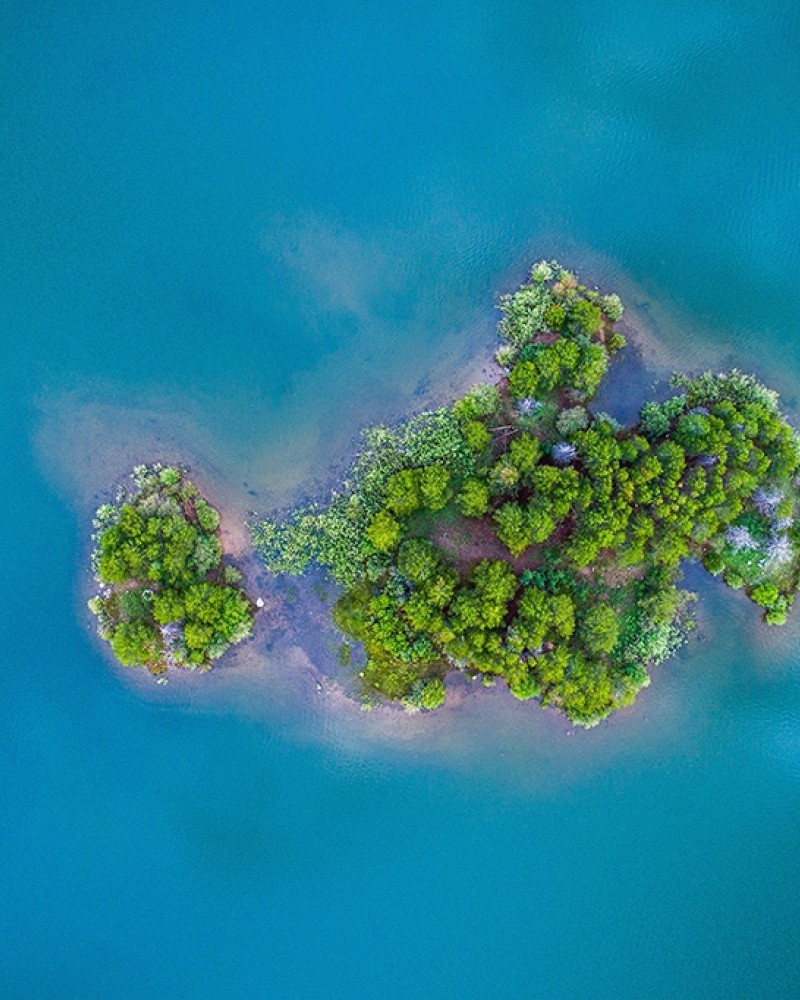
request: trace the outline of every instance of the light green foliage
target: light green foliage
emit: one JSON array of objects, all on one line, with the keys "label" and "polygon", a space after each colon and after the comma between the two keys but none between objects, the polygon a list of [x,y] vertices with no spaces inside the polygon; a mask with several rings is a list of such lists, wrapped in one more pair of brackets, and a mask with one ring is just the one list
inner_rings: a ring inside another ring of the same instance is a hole
[{"label": "light green foliage", "polygon": [[512,464],[523,476],[532,471],[540,459],[542,451],[540,440],[527,433],[524,433],[511,440],[509,448],[509,456]]},{"label": "light green foliage", "polygon": [[368,541],[381,552],[388,552],[395,548],[399,542],[401,531],[399,522],[387,511],[379,511],[372,519],[367,527],[365,534]]},{"label": "light green foliage", "polygon": [[[298,572],[314,560],[346,588],[333,613],[338,627],[365,647],[363,685],[368,694],[397,699],[414,708],[433,708],[443,698],[445,673],[457,668],[489,685],[501,678],[515,697],[557,707],[582,726],[592,726],[615,709],[631,704],[649,680],[648,667],[673,655],[691,626],[687,595],[677,587],[681,560],[693,558],[759,603],[769,624],[782,624],[800,583],[800,527],[792,521],[799,502],[800,446],[780,413],[775,394],[741,372],[673,379],[679,393],[662,402],[644,404],[638,424],[630,429],[582,405],[595,394],[612,355],[626,340],[612,328],[623,312],[618,297],[591,291],[556,263],[541,263],[520,291],[501,300],[502,363],[509,375],[496,386],[477,386],[449,409],[423,415],[396,429],[373,428],[343,488],[324,506],[307,506],[281,522],[262,522],[253,533],[270,570]],[[115,544],[104,568],[113,575],[137,554]],[[157,621],[175,620],[166,586],[152,602]],[[134,517],[120,527],[120,536],[138,538],[144,529]],[[190,541],[177,529],[169,544],[179,550]],[[190,649],[196,633],[189,627],[185,642]]]},{"label": "light green foliage", "polygon": [[406,517],[418,509],[421,505],[419,475],[417,469],[405,469],[393,474],[389,479],[386,486],[384,503],[387,510],[400,518]]},{"label": "light green foliage", "polygon": [[[115,655],[123,665],[145,666],[153,673],[162,673],[170,664],[208,667],[231,644],[249,635],[253,611],[245,593],[230,576],[238,571],[221,565],[222,547],[218,535],[219,513],[203,499],[179,467],[138,466],[132,476],[136,488],[116,505],[105,504],[99,509],[94,523],[100,528],[93,560],[99,579],[107,588],[89,603],[98,620],[98,633],[109,640]],[[203,594],[199,605],[192,595]]]},{"label": "light green foliage", "polygon": [[153,616],[158,625],[164,625],[182,620],[185,615],[185,605],[183,595],[178,591],[167,589],[154,596],[153,605]]},{"label": "light green foliage", "polygon": [[498,412],[501,404],[501,397],[497,386],[493,384],[481,384],[472,387],[467,394],[454,404],[452,410],[457,420],[462,423],[490,418]]},{"label": "light green foliage", "polygon": [[788,610],[785,603],[768,608],[765,612],[764,619],[768,624],[780,626],[786,623]]},{"label": "light green foliage", "polygon": [[606,344],[609,353],[613,355],[624,348],[627,344],[627,340],[625,336],[619,332],[615,332],[607,339]]},{"label": "light green foliage", "polygon": [[469,420],[463,426],[463,433],[464,439],[469,449],[474,452],[479,454],[485,450],[491,442],[491,434],[485,425],[479,420]]},{"label": "light green foliage", "polygon": [[468,517],[483,517],[489,509],[490,495],[488,484],[483,480],[471,477],[464,482],[461,490],[456,498],[456,504],[461,513]]},{"label": "light green foliage", "polygon": [[608,355],[602,344],[583,342],[562,338],[550,344],[543,346],[530,358],[520,360],[512,369],[509,376],[509,386],[513,395],[518,398],[546,396],[557,389],[571,390],[576,396],[587,399],[594,395],[607,369]]},{"label": "light green foliage", "polygon": [[335,580],[349,587],[366,575],[375,580],[386,568],[386,562],[372,546],[364,546],[367,528],[376,514],[383,508],[387,483],[394,473],[439,464],[447,468],[456,484],[475,470],[476,456],[467,443],[458,420],[449,408],[422,414],[394,428],[382,426],[370,428],[364,432],[364,444],[340,489],[332,493],[326,505],[311,505],[295,511],[279,523],[269,520],[258,523],[251,530],[255,546],[268,569],[274,573],[301,574],[312,561],[327,569]]},{"label": "light green foliage", "polygon": [[489,481],[492,492],[498,495],[508,494],[514,491],[520,480],[520,471],[509,456],[503,456],[495,463],[490,471]]},{"label": "light green foliage", "polygon": [[432,711],[444,704],[446,696],[446,690],[443,681],[439,678],[434,677],[417,683],[407,701],[411,706],[425,710]]},{"label": "light green foliage", "polygon": [[516,348],[520,348],[530,341],[545,325],[545,317],[552,298],[549,287],[543,282],[534,281],[524,286],[515,294],[503,296],[500,302],[502,317],[498,328],[501,336]]},{"label": "light green foliage", "polygon": [[563,409],[558,415],[556,422],[556,429],[559,436],[563,438],[568,438],[576,432],[587,428],[589,424],[589,415],[586,409],[582,405]]},{"label": "light green foliage", "polygon": [[419,472],[419,489],[422,506],[433,512],[438,511],[445,507],[452,494],[451,477],[449,470],[444,465],[432,465],[422,468]]},{"label": "light green foliage", "polygon": [[433,543],[426,539],[412,538],[402,544],[399,551],[397,565],[400,573],[410,581],[416,584],[423,584],[430,580],[441,566],[441,559],[438,551]]},{"label": "light green foliage", "polygon": [[513,556],[518,556],[533,543],[533,534],[527,509],[516,503],[506,503],[497,509],[493,515],[498,537],[507,547]]},{"label": "light green foliage", "polygon": [[565,307],[559,303],[553,302],[546,309],[544,315],[544,325],[549,331],[560,332],[564,329],[567,318],[567,313]]},{"label": "light green foliage", "polygon": [[123,666],[159,666],[163,648],[160,635],[156,629],[142,622],[134,621],[121,621],[114,630],[111,639],[112,649],[116,657]]},{"label": "light green foliage", "polygon": [[583,299],[578,299],[571,307],[569,313],[569,322],[575,329],[590,335],[597,333],[602,328],[603,313],[600,307]]},{"label": "light green foliage", "polygon": [[773,583],[766,582],[754,588],[751,594],[752,600],[759,605],[765,608],[769,608],[776,604],[780,596],[777,588]]},{"label": "light green foliage", "polygon": [[613,293],[601,297],[601,306],[608,320],[613,323],[619,321],[623,315],[624,309],[621,299],[617,294]]}]

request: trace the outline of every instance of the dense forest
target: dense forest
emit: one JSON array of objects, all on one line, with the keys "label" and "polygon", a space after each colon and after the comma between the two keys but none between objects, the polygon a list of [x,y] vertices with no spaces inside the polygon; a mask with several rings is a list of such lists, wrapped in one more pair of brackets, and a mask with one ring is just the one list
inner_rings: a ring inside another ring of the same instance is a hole
[{"label": "dense forest", "polygon": [[223,561],[218,511],[202,498],[181,468],[141,465],[132,472],[133,489],[122,489],[116,503],[105,503],[96,511],[93,564],[100,591],[88,604],[98,618],[98,633],[109,642],[117,659],[125,666],[141,666],[160,676],[171,666],[207,669],[227,648],[251,634],[253,607],[241,585],[242,575],[236,567]]},{"label": "dense forest", "polygon": [[447,672],[459,670],[489,686],[501,678],[515,697],[558,707],[577,723],[589,726],[633,700],[649,679],[648,668],[673,654],[691,626],[690,595],[678,587],[684,560],[695,559],[733,588],[743,588],[771,625],[783,624],[798,587],[800,539],[797,475],[800,455],[797,436],[781,415],[776,394],[740,371],[674,378],[671,398],[645,404],[635,426],[625,427],[589,406],[614,356],[627,342],[614,328],[624,312],[620,298],[588,288],[555,262],[540,262],[520,290],[502,299],[497,382],[475,387],[451,406],[422,414],[394,428],[372,427],[345,481],[324,503],[306,506],[254,526],[254,541],[267,567],[275,574],[299,574],[315,562],[343,588],[333,616],[348,641],[360,642],[366,656],[359,670],[365,697],[395,699],[413,708],[432,709],[444,703]]}]

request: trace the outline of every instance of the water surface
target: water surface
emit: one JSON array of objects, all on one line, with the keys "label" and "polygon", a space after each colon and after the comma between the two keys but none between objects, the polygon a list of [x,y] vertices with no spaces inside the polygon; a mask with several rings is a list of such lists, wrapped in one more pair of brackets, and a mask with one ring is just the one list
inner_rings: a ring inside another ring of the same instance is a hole
[{"label": "water surface", "polygon": [[800,992],[798,627],[766,632],[741,597],[704,585],[699,638],[661,669],[635,708],[586,734],[497,690],[456,696],[452,710],[429,718],[358,712],[316,689],[315,664],[281,645],[249,645],[212,676],[156,688],[111,667],[93,640],[82,602],[88,521],[93,502],[137,460],[183,454],[233,521],[314,492],[351,450],[361,423],[397,417],[449,394],[489,358],[497,295],[519,283],[533,258],[557,254],[591,281],[621,292],[652,373],[736,362],[776,384],[796,410],[800,353],[794,285],[800,264],[799,10],[790,2],[601,3],[358,3],[54,4],[11,0],[0,9],[0,138],[4,153],[0,432],[5,460],[2,715],[0,730],[3,858],[0,967],[8,996],[549,997],[794,997]]}]

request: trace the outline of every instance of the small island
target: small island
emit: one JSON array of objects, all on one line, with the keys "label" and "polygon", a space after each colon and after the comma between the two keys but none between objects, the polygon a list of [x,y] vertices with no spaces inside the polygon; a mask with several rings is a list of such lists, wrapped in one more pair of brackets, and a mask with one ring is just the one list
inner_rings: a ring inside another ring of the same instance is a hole
[{"label": "small island", "polygon": [[[556,707],[581,726],[592,726],[618,708],[630,705],[649,680],[648,669],[676,652],[692,626],[691,595],[678,587],[683,561],[695,560],[760,606],[769,625],[783,624],[800,580],[800,524],[798,514],[799,439],[779,411],[777,394],[742,372],[673,377],[671,398],[645,403],[635,426],[625,427],[589,406],[615,354],[625,348],[626,338],[614,328],[624,312],[620,297],[588,288],[556,262],[540,262],[520,290],[502,299],[497,381],[475,387],[451,406],[423,413],[393,428],[371,427],[347,477],[325,503],[308,505],[253,526],[254,543],[273,574],[302,574],[312,563],[324,569],[342,590],[332,616],[350,644],[364,650],[356,667],[366,700],[391,699],[414,709],[435,709],[446,700],[445,677],[455,670],[488,686],[502,680],[516,698]],[[161,669],[173,654],[168,630],[181,620],[181,658],[204,665],[249,624],[246,600],[239,590],[222,587],[238,610],[224,626],[206,610],[198,633],[197,605],[187,597],[198,580],[178,585],[157,574],[161,592],[131,582],[151,578],[136,544],[125,549],[119,507],[110,516],[116,526],[100,535],[99,575],[113,588],[97,605],[117,656],[143,660]],[[140,504],[165,495],[158,486],[145,489]],[[121,549],[130,553],[130,562],[117,563]],[[196,505],[186,524],[200,520]]]},{"label": "small island", "polygon": [[202,496],[180,467],[138,466],[132,473],[133,488],[121,488],[115,503],[105,503],[96,511],[93,565],[100,592],[89,601],[89,607],[98,619],[98,633],[108,642],[121,665],[144,667],[162,680],[170,666],[206,670],[232,645],[251,635],[254,607],[241,585],[242,573],[225,559],[219,534],[220,514]]}]

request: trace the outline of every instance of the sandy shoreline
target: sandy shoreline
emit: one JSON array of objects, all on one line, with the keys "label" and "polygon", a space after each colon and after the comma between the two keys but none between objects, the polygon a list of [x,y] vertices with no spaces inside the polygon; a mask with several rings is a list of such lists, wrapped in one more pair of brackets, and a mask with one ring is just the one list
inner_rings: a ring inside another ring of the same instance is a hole
[{"label": "sandy shoreline", "polygon": [[[352,409],[324,447],[318,441],[312,460],[306,443],[298,467],[289,471],[268,462],[263,470],[247,453],[239,467],[228,446],[189,415],[145,406],[117,406],[69,393],[45,410],[36,446],[47,475],[75,509],[86,538],[81,564],[88,565],[88,526],[96,505],[113,494],[113,488],[138,462],[183,462],[201,491],[220,512],[224,549],[245,572],[249,594],[265,603],[256,616],[253,636],[227,653],[210,673],[171,671],[168,685],[158,686],[148,673],[120,667],[95,632],[85,601],[94,590],[90,573],[81,573],[76,591],[76,613],[95,638],[93,643],[127,687],[146,700],[218,711],[226,706],[280,725],[280,718],[293,718],[310,739],[333,740],[364,748],[372,743],[412,747],[462,740],[479,721],[502,715],[502,728],[530,727],[540,735],[579,734],[563,717],[514,700],[501,684],[487,691],[454,672],[448,680],[448,697],[443,711],[415,715],[392,703],[364,712],[357,695],[354,673],[340,665],[335,654],[341,640],[330,620],[330,601],[320,598],[321,574],[297,580],[271,579],[253,553],[247,523],[306,498],[323,500],[349,467],[360,445],[362,424]],[[620,326],[630,344],[614,361],[592,409],[609,411],[624,423],[632,419],[655,385],[665,389],[676,359],[630,305]],[[477,382],[496,379],[498,370],[492,359],[499,340],[493,335],[479,338],[474,331],[444,357],[440,350],[433,379],[420,383],[411,394],[412,407],[382,403],[378,405],[390,424],[453,400]],[[657,705],[659,714],[675,709],[662,684],[672,660],[656,671],[656,681],[631,708],[617,713],[588,737],[596,744],[619,736],[649,728],[648,713]],[[315,438],[303,428],[297,429],[307,441]],[[336,588],[324,585],[331,596]]]}]

